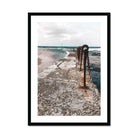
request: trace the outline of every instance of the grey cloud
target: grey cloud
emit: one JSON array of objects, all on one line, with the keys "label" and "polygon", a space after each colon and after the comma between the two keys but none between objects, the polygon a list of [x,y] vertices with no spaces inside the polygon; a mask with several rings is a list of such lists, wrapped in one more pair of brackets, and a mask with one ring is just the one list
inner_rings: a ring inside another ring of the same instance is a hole
[{"label": "grey cloud", "polygon": [[40,28],[39,29],[43,31],[45,34],[50,35],[55,35],[53,36],[57,35],[61,35],[61,36],[65,34],[72,34],[76,33],[72,30],[71,29],[71,28],[66,27],[68,26],[59,25],[56,23],[39,23]]},{"label": "grey cloud", "polygon": [[[99,30],[100,28],[92,25],[87,23],[87,26],[85,22],[84,24],[86,25],[83,25],[75,23],[70,24],[64,23],[49,22],[45,23],[38,23],[38,45],[60,45],[62,42],[65,45],[81,45],[82,43],[86,43],[90,45],[100,45],[100,34]],[[96,29],[98,30],[95,30]]]}]

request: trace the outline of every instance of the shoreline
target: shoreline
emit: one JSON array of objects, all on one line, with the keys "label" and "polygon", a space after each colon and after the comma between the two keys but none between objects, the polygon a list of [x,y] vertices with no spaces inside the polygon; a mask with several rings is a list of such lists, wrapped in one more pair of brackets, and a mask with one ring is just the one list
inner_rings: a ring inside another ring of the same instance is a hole
[{"label": "shoreline", "polygon": [[86,89],[80,89],[83,84],[82,77],[83,79],[84,73],[79,71],[78,69],[79,69],[76,65],[76,54],[77,53],[68,51],[65,57],[59,60],[58,59],[58,64],[56,66],[55,64],[51,66],[43,72],[42,76],[39,76],[38,81],[38,116],[99,116],[101,115],[100,94],[95,84],[92,83],[92,81],[89,81],[89,75],[90,74],[86,73],[88,78],[86,84],[89,89],[85,90]]},{"label": "shoreline", "polygon": [[[75,58],[76,61],[76,57],[75,52],[69,51],[71,50],[62,49],[62,51],[64,51],[66,53],[65,56],[55,61],[53,59],[53,63],[51,64],[47,64],[47,65],[42,71],[38,72],[38,79],[42,79],[44,78],[52,72],[57,70],[58,69],[62,69],[62,68],[67,70],[68,69],[72,67],[75,67],[73,62],[71,62],[67,65],[66,66],[66,62],[72,58]],[[93,52],[91,51],[90,50],[91,55],[90,53],[90,58],[91,74],[92,78],[94,78],[94,80],[93,80],[98,88],[99,92],[100,90],[99,85],[100,83],[98,79],[99,79],[100,75],[99,72],[100,74],[100,55],[98,56],[92,56],[92,53],[94,53],[92,52],[97,53],[97,51],[93,50]],[[41,61],[44,62],[40,59],[37,59],[40,61],[38,61],[40,64]],[[95,74],[99,75],[97,76],[99,77],[95,77]],[[74,62],[76,62],[75,60]],[[45,62],[44,64],[46,64]],[[39,66],[39,64],[37,65]]]},{"label": "shoreline", "polygon": [[66,54],[64,58],[67,58],[70,53],[69,51],[65,50],[63,50],[67,53]]},{"label": "shoreline", "polygon": [[[65,50],[66,54],[63,58],[59,59],[52,64],[46,68],[41,72],[38,73],[38,78],[45,78],[50,72],[51,74],[51,72],[56,70],[57,67],[58,69],[60,64],[61,65],[64,61],[68,59],[69,57],[70,52],[66,50],[66,52]],[[39,60],[41,60],[40,58]]]}]

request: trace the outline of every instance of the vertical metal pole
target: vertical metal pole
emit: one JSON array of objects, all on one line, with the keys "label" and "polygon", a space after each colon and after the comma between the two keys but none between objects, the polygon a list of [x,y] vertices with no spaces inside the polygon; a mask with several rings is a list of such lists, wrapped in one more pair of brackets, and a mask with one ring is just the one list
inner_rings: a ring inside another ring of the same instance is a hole
[{"label": "vertical metal pole", "polygon": [[84,50],[84,88],[86,88],[86,60],[87,50]]},{"label": "vertical metal pole", "polygon": [[88,53],[89,55],[89,51],[87,51],[87,59],[88,69],[90,77],[91,77],[90,70],[89,58]]},{"label": "vertical metal pole", "polygon": [[80,51],[80,70],[81,72],[82,60],[83,52],[83,48],[81,46]]},{"label": "vertical metal pole", "polygon": [[77,54],[78,64],[80,64],[80,47],[78,47],[77,50]]},{"label": "vertical metal pole", "polygon": [[78,60],[79,62],[78,63],[80,64],[80,46],[78,49]]},{"label": "vertical metal pole", "polygon": [[79,48],[77,48],[77,59],[79,62]]}]

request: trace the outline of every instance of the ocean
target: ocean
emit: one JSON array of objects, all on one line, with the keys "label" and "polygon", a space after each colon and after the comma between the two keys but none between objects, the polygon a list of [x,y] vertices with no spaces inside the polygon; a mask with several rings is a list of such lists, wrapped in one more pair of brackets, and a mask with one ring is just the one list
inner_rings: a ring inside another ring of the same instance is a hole
[{"label": "ocean", "polygon": [[[71,49],[76,48],[79,46],[38,46],[38,48],[68,48],[70,49],[73,48]],[[89,46],[89,49],[99,49],[101,47],[95,46]]]},{"label": "ocean", "polygon": [[[96,54],[91,51],[94,51],[100,53],[100,47],[91,47],[90,45],[89,50],[89,57],[91,62],[92,59],[92,64],[90,61],[90,65],[91,75],[93,82],[97,87],[100,93],[101,93],[101,87],[100,89],[101,83],[100,79],[101,77],[100,67],[99,65],[97,70],[97,65],[94,64],[93,61],[95,58],[97,61],[97,58],[99,63],[100,61],[100,56],[94,55]],[[49,55],[54,59],[54,62],[53,63],[58,61],[60,59],[64,58],[66,55],[66,50],[73,51],[78,47],[76,46],[38,46],[39,49],[42,49],[47,51],[54,54]]]},{"label": "ocean", "polygon": [[54,48],[52,49],[51,49],[46,50],[54,53],[52,56],[56,61],[65,57],[66,53],[65,51],[61,49],[57,49],[56,47],[56,49]]}]

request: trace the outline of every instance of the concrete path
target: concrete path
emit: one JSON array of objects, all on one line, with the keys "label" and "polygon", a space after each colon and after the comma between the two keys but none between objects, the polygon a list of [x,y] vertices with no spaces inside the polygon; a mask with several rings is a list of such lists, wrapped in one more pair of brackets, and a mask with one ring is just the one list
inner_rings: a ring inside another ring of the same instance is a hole
[{"label": "concrete path", "polygon": [[70,53],[66,58],[62,59],[55,65],[53,65],[48,68],[38,75],[38,114],[39,116],[43,115],[48,116],[87,116],[100,115],[100,95],[96,85],[93,84],[89,78],[88,71],[87,74],[87,81],[86,85],[87,85],[89,89],[85,90],[86,89],[80,89],[80,86],[83,86],[83,71],[80,72],[76,65],[76,59],[74,53]]}]

